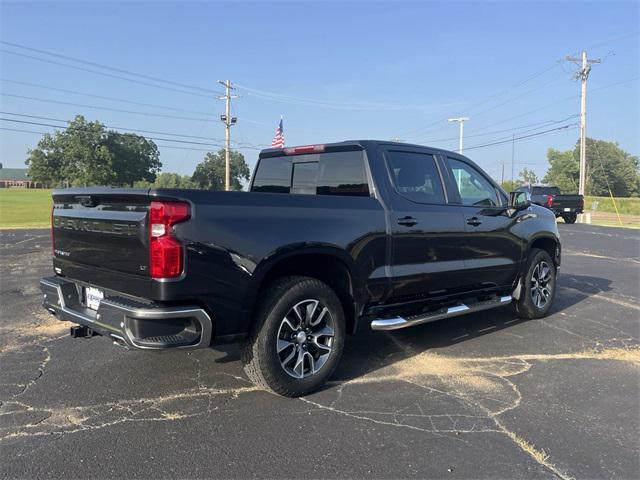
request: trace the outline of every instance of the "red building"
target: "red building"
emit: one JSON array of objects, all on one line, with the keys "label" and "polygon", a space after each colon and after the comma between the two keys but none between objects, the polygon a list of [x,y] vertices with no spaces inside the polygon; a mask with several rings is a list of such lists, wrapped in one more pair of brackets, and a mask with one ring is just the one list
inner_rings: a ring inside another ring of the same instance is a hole
[{"label": "red building", "polygon": [[43,188],[43,184],[40,182],[36,182],[29,179],[27,169],[19,168],[4,168],[0,167],[0,188]]}]

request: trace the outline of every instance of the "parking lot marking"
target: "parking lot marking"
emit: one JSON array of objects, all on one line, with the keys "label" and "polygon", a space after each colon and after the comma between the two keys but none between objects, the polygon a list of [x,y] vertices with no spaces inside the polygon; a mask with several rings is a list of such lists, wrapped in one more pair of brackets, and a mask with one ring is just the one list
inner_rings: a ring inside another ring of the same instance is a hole
[{"label": "parking lot marking", "polygon": [[627,258],[613,257],[607,256],[586,252],[566,252],[562,254],[565,256],[572,256],[587,257],[591,258],[607,260],[617,262],[631,262],[635,263],[640,264],[640,260],[636,258],[631,257]]}]

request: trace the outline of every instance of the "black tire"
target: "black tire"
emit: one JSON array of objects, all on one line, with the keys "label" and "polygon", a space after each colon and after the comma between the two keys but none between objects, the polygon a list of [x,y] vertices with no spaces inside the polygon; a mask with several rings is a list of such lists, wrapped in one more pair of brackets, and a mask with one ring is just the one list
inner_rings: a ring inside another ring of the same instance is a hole
[{"label": "black tire", "polygon": [[[556,272],[556,267],[550,255],[545,250],[537,249],[532,249],[529,254],[527,265],[519,300],[513,302],[514,312],[521,318],[532,319],[545,317],[548,313],[552,305],[555,296],[557,283]],[[536,268],[538,268],[537,274],[540,276],[541,272],[546,266],[549,270],[548,280],[543,285],[550,291],[543,306],[540,306],[540,302],[542,293],[538,286],[542,286],[543,282],[534,280],[536,273]],[[537,297],[533,290],[537,290]]]},{"label": "black tire", "polygon": [[577,218],[577,214],[575,213],[576,212],[564,215],[563,214],[563,218],[566,224],[573,224],[576,222]]},{"label": "black tire", "polygon": [[[343,351],[345,336],[345,319],[341,303],[334,291],[326,284],[316,279],[300,276],[289,276],[277,279],[269,285],[260,298],[253,332],[244,347],[242,357],[245,371],[251,381],[259,387],[287,397],[298,397],[309,393],[321,387],[333,373],[339,362]],[[283,362],[292,352],[295,357],[287,365]],[[315,317],[321,316],[317,326],[309,326]],[[318,314],[313,306],[314,300],[322,311]],[[279,353],[281,342],[290,344]],[[294,307],[301,309],[296,319]],[[333,330],[333,336],[327,335],[328,330]],[[325,335],[320,330],[312,331],[313,327],[323,330]],[[300,368],[299,356],[303,356]],[[316,365],[320,365],[314,373]],[[299,325],[294,322],[299,319]],[[310,327],[305,330],[305,324]]]}]

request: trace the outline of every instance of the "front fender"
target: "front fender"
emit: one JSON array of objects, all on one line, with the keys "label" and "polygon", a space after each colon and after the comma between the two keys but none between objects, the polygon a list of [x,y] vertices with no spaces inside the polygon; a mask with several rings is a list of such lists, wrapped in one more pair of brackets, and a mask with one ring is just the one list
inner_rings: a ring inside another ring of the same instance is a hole
[{"label": "front fender", "polygon": [[559,267],[560,263],[561,242],[555,216],[551,211],[544,207],[540,207],[533,204],[530,208],[522,212],[524,216],[529,217],[519,223],[520,229],[519,235],[526,240],[526,245],[523,251],[523,264],[526,259],[531,249],[536,242],[547,241],[551,241],[555,243],[557,247],[556,251],[552,256]]}]

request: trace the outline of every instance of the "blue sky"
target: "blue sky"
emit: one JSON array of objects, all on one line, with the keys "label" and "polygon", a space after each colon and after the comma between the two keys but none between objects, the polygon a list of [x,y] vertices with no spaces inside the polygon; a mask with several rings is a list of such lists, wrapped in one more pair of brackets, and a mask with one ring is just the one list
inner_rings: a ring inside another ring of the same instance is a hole
[{"label": "blue sky", "polygon": [[[0,96],[1,111],[62,119],[81,114],[110,126],[183,134],[214,139],[186,139],[218,144],[225,134],[219,116],[225,105],[215,98],[219,79],[230,79],[239,86],[233,105],[238,122],[231,132],[252,167],[260,145],[269,144],[282,114],[287,145],[327,142],[358,138],[399,139],[456,150],[458,127],[445,121],[449,117],[467,115],[465,146],[472,147],[549,130],[578,121],[580,85],[571,78],[576,66],[560,59],[587,47],[590,58],[602,58],[604,63],[594,66],[589,81],[588,110],[588,136],[615,141],[632,154],[640,154],[638,114],[639,56],[639,2],[447,2],[258,3],[240,2],[1,2],[1,40],[188,85],[183,87],[130,76],[2,44]],[[515,142],[515,173],[525,167],[545,173],[547,148],[571,149],[579,135],[575,128]],[[191,174],[205,152],[182,149],[209,147],[159,141],[163,170]],[[26,151],[36,145],[39,134],[1,130],[0,160],[7,167],[23,167]],[[511,142],[464,151],[499,180],[502,162],[506,162],[506,178],[510,176]],[[190,92],[163,89],[28,58],[27,55]],[[35,131],[52,131],[49,127],[2,121],[0,127]],[[54,101],[101,107],[70,106]],[[124,102],[89,96],[113,97]],[[22,118],[4,113],[1,118]],[[88,94],[77,95],[52,88]]]}]

